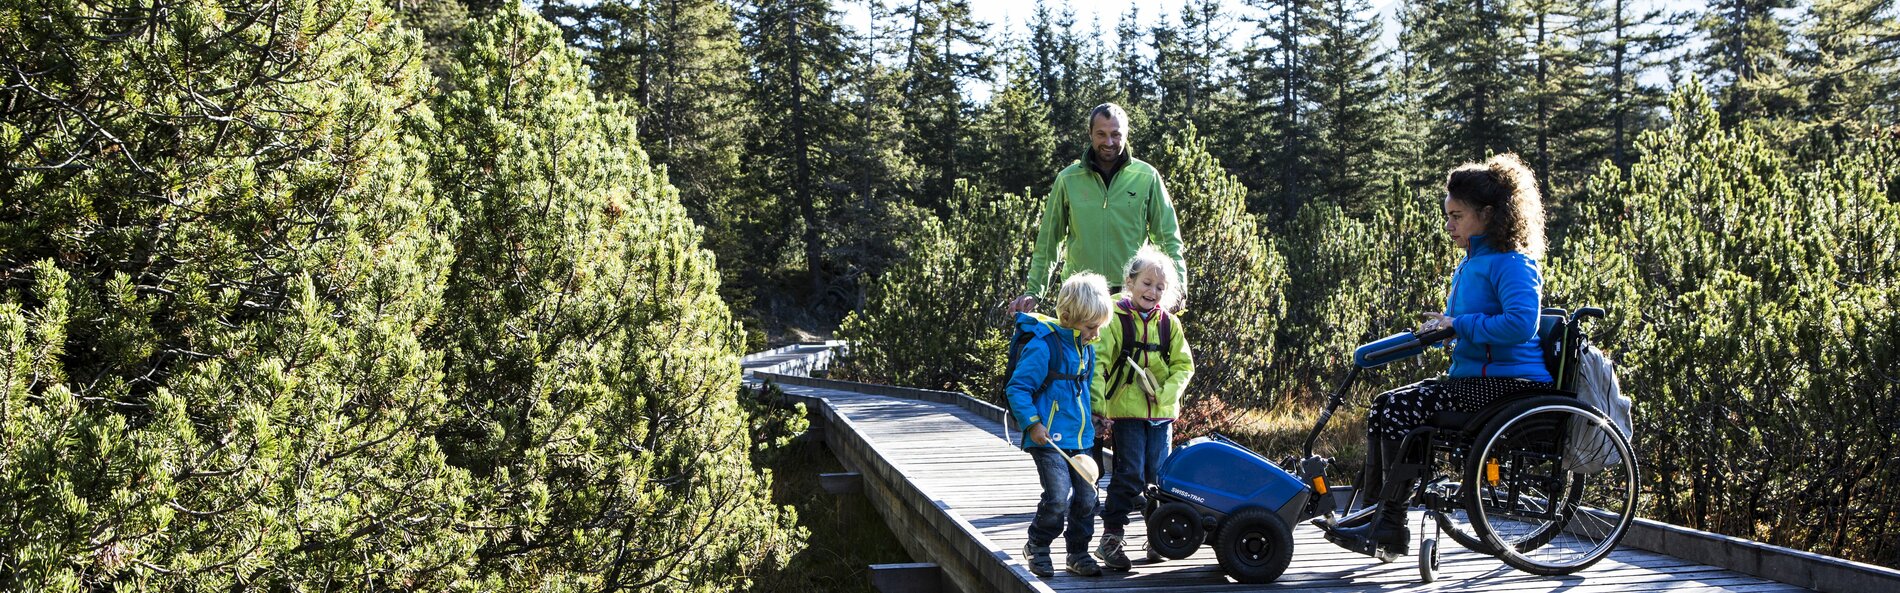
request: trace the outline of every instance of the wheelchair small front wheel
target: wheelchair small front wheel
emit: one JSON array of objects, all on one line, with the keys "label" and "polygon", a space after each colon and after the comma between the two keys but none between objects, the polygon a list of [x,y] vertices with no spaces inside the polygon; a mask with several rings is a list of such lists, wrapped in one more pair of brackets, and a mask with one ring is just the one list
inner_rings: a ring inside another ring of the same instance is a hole
[{"label": "wheelchair small front wheel", "polygon": [[1519,570],[1540,575],[1566,575],[1582,570],[1606,557],[1620,541],[1634,517],[1638,479],[1632,448],[1615,426],[1589,406],[1573,400],[1542,399],[1496,417],[1475,442],[1463,484],[1472,489],[1466,501],[1473,528],[1500,560]]},{"label": "wheelchair small front wheel", "polygon": [[1419,555],[1419,564],[1421,576],[1421,582],[1430,584],[1435,581],[1436,572],[1440,569],[1440,553],[1437,538],[1425,538],[1421,543]]}]

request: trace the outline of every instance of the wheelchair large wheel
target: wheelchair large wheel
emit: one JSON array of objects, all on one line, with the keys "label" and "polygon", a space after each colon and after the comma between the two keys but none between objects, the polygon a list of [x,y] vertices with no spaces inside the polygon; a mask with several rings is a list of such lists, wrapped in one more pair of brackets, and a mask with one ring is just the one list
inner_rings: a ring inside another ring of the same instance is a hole
[{"label": "wheelchair large wheel", "polygon": [[1634,517],[1638,477],[1632,448],[1611,423],[1593,409],[1570,398],[1538,398],[1496,416],[1478,438],[1466,466],[1464,484],[1470,488],[1465,501],[1472,526],[1494,554],[1513,568],[1540,575],[1563,575],[1582,570],[1606,557],[1622,538]]}]

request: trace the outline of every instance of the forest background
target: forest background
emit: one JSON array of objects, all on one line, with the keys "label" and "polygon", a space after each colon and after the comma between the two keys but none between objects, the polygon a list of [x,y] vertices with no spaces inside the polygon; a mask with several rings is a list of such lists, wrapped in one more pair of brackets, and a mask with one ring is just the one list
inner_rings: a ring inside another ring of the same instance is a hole
[{"label": "forest background", "polygon": [[[1220,429],[1281,451],[1357,343],[1405,328],[1440,302],[1456,252],[1438,235],[1438,185],[1447,167],[1512,150],[1536,168],[1552,218],[1548,305],[1609,307],[1613,315],[1593,329],[1635,401],[1646,517],[1803,549],[1900,567],[1900,206],[1895,206],[1900,33],[1892,0],[1712,0],[1706,4],[1573,0],[1398,1],[1395,34],[1365,0],[1190,0],[1166,11],[1133,5],[1111,24],[1078,23],[1063,4],[1043,4],[1015,27],[977,21],[965,0],[665,0],[533,3],[441,0],[106,2],[0,1],[0,521],[0,589],[398,588],[440,590],[796,590],[812,524],[774,496],[803,420],[739,392],[736,357],[773,343],[832,334],[855,343],[838,375],[996,397],[1004,324],[995,306],[1021,289],[1040,202],[1055,171],[1081,155],[1087,109],[1114,100],[1133,113],[1133,151],[1159,168],[1179,209],[1190,268],[1188,327],[1199,363],[1183,433]],[[1372,391],[1442,371],[1430,358],[1375,376]]]}]

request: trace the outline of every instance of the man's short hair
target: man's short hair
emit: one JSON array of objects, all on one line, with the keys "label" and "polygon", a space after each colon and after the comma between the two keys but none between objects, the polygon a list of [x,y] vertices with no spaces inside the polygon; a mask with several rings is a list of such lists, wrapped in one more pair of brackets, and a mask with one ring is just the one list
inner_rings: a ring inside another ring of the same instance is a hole
[{"label": "man's short hair", "polygon": [[1092,133],[1093,123],[1097,117],[1105,115],[1120,122],[1125,132],[1131,125],[1129,114],[1120,106],[1111,102],[1098,105],[1091,110],[1088,121],[1088,130]]}]

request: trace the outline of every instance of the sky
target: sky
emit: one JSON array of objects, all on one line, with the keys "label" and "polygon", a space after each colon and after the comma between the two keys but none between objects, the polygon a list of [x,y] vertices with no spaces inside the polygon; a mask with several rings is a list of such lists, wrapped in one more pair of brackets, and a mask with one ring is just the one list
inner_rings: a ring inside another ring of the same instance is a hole
[{"label": "sky", "polygon": [[[1044,0],[1057,14],[1065,4],[1074,10],[1078,29],[1087,33],[1099,22],[1100,30],[1112,40],[1115,27],[1130,5],[1138,5],[1144,29],[1165,18],[1170,22],[1178,22],[1180,13],[1187,0]],[[1036,10],[1036,0],[969,0],[976,19],[992,24],[991,37],[1000,40],[1005,32],[1014,39],[1025,37]],[[1402,0],[1370,0],[1371,10],[1379,14],[1383,21],[1383,46],[1396,48],[1399,28],[1397,11]],[[1691,10],[1706,7],[1706,0],[1636,0],[1631,8],[1638,10],[1649,7],[1677,10]],[[860,2],[841,2],[833,5],[843,9],[848,24],[863,31],[869,24],[868,9]],[[1243,0],[1223,0],[1222,6],[1231,16],[1254,12]],[[1233,20],[1227,25],[1236,39],[1230,39],[1230,45],[1241,36],[1251,34],[1249,23]],[[970,98],[978,102],[986,101],[990,92],[989,85],[980,83],[967,90]],[[1661,77],[1660,73],[1650,72],[1651,77]]]},{"label": "sky", "polygon": [[[1176,21],[1186,0],[1045,0],[1053,12],[1059,13],[1064,4],[1074,10],[1078,28],[1086,31],[1097,21],[1105,34],[1112,36],[1114,28],[1131,5],[1137,5],[1144,25],[1151,25],[1164,15],[1171,21]],[[1011,35],[1018,37],[1026,35],[1028,24],[1033,18],[1036,10],[1036,0],[969,0],[975,17],[982,22],[992,23],[992,33],[999,33],[998,27],[1009,29]],[[1369,4],[1385,18],[1388,43],[1395,37],[1397,29],[1396,7],[1401,0],[1374,0]],[[868,11],[859,3],[840,3],[849,17],[847,22],[860,27],[868,23]],[[1231,12],[1239,13],[1253,11],[1243,0],[1225,0],[1222,7]],[[1242,23],[1231,23],[1237,33]]]},{"label": "sky", "polygon": [[[1131,5],[1138,5],[1143,27],[1151,26],[1164,17],[1170,22],[1178,22],[1180,13],[1187,0],[1045,0],[1054,14],[1066,5],[1074,10],[1077,28],[1084,33],[1093,29],[1098,22],[1101,33],[1113,39],[1115,26]],[[1025,37],[1036,10],[1037,0],[969,0],[976,20],[991,24],[991,38],[1000,40],[1005,31],[1013,39]],[[1389,46],[1396,45],[1397,23],[1396,7],[1401,0],[1372,0],[1371,5],[1385,20],[1385,43]],[[868,9],[859,2],[842,2],[834,5],[844,10],[848,24],[862,31],[869,23]],[[1224,0],[1223,8],[1233,14],[1241,14],[1254,11],[1242,0]],[[990,91],[989,85],[978,83],[968,90],[969,98],[979,102],[986,101]],[[1233,21],[1227,25],[1235,36],[1247,33],[1247,23]]]}]

